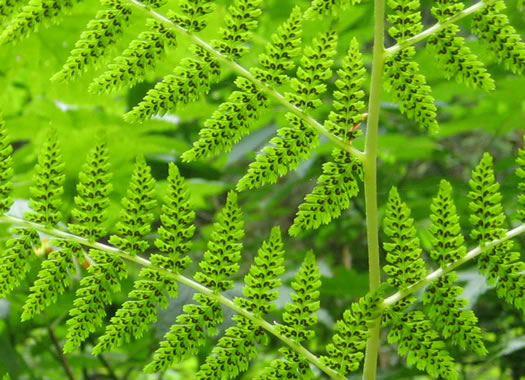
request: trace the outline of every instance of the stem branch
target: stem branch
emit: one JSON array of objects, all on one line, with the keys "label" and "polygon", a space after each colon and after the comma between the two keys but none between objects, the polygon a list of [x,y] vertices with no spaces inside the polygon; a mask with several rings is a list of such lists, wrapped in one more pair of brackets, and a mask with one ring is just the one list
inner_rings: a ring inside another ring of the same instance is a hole
[{"label": "stem branch", "polygon": [[[378,208],[377,203],[377,152],[382,75],[385,56],[384,41],[384,22],[385,0],[375,0],[374,15],[374,40],[371,85],[369,100],[368,118],[365,146],[365,158],[363,162],[364,172],[365,203],[369,269],[369,291],[375,291],[380,285],[381,280],[380,274]],[[375,322],[374,328],[371,329],[367,343],[363,373],[363,380],[374,380],[376,376],[377,362],[380,338],[380,317]]]}]

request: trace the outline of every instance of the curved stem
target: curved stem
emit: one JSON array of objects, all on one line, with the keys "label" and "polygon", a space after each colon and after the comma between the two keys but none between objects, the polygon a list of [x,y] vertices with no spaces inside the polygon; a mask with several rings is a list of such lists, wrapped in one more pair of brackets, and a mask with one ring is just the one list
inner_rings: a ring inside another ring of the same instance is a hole
[{"label": "curved stem", "polygon": [[[365,160],[363,160],[367,234],[369,269],[369,291],[374,291],[379,287],[381,282],[380,273],[379,242],[378,235],[379,231],[377,197],[377,152],[382,75],[385,56],[384,41],[384,22],[385,0],[375,0],[374,15],[374,39],[371,86],[365,147]],[[376,378],[377,362],[380,338],[380,317],[375,322],[374,328],[370,329],[370,335],[367,342],[363,375],[363,379],[372,380]]]},{"label": "curved stem", "polygon": [[299,117],[344,150],[350,153],[362,162],[364,158],[364,154],[362,152],[328,131],[324,126],[300,108],[289,102],[281,93],[270,87],[252,75],[250,71],[241,65],[227,57],[213,48],[210,44],[199,37],[189,32],[184,28],[178,25],[165,16],[155,11],[148,8],[144,4],[137,0],[128,0],[130,4],[142,10],[152,17],[168,25],[177,33],[184,36],[207,51],[220,61],[227,65],[238,74],[246,78],[256,85],[263,92],[276,100],[284,106],[290,111]]},{"label": "curved stem", "polygon": [[456,22],[465,17],[481,9],[485,4],[486,6],[486,1],[483,0],[448,18],[442,22],[439,22],[410,38],[387,49],[386,50],[386,55],[390,56],[403,49],[423,40],[433,34]]},{"label": "curved stem", "polygon": [[55,237],[64,239],[78,243],[85,246],[112,254],[145,267],[153,269],[215,300],[247,318],[279,339],[330,377],[337,380],[345,380],[345,377],[324,364],[318,357],[301,345],[286,336],[280,334],[276,328],[272,324],[239,306],[228,298],[183,275],[156,266],[146,259],[132,254],[112,246],[92,241],[65,231],[46,227],[42,225],[9,215],[4,215],[0,217],[0,222],[21,226],[39,231]]},{"label": "curved stem", "polygon": [[503,238],[492,241],[479,246],[473,249],[460,259],[446,266],[446,267],[437,269],[416,283],[405,289],[399,291],[384,300],[381,306],[382,309],[386,308],[424,287],[441,277],[452,271],[461,265],[471,260],[476,257],[488,248],[492,247],[508,240],[525,232],[525,224],[523,224],[507,232]]}]

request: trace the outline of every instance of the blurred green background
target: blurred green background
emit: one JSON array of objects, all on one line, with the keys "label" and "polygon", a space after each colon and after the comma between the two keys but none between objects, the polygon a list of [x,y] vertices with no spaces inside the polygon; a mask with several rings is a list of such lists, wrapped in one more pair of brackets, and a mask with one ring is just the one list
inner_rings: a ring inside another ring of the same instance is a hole
[{"label": "blurred green background", "polygon": [[[68,218],[75,190],[76,177],[88,151],[101,135],[108,141],[114,173],[110,229],[114,226],[135,156],[142,153],[152,167],[162,196],[169,163],[175,161],[188,181],[197,214],[198,227],[193,256],[198,259],[204,250],[213,217],[250,162],[280,126],[285,125],[284,109],[277,104],[260,119],[251,135],[243,139],[231,152],[211,160],[188,164],[182,163],[178,157],[196,140],[200,126],[233,90],[234,73],[223,67],[220,84],[213,85],[208,96],[195,103],[177,109],[165,117],[134,125],[125,123],[121,117],[163,76],[170,73],[179,60],[189,54],[189,42],[179,37],[179,47],[168,55],[144,83],[110,96],[90,95],[87,90],[90,80],[103,71],[106,61],[74,83],[54,84],[48,80],[63,64],[80,33],[99,8],[98,1],[79,2],[60,25],[52,25],[18,44],[0,47],[0,106],[15,148],[15,213],[21,213],[26,209],[33,166],[48,129],[55,128],[61,141],[67,169],[64,215]],[[486,47],[468,32],[470,21],[468,17],[459,24],[469,46],[485,62],[497,85],[496,90],[488,93],[445,80],[434,59],[419,46],[417,60],[432,89],[439,111],[440,133],[430,137],[400,114],[398,105],[386,94],[382,97],[379,148],[379,201],[382,208],[392,185],[398,186],[402,196],[412,209],[424,248],[428,248],[429,205],[441,178],[446,178],[452,183],[464,233],[468,232],[468,177],[485,150],[493,154],[510,228],[513,224],[517,190],[513,159],[525,132],[525,78],[514,75],[497,64]],[[280,309],[288,299],[290,280],[307,250],[315,250],[323,274],[322,301],[316,338],[307,343],[310,349],[318,352],[330,337],[334,322],[351,302],[366,293],[368,284],[364,200],[360,194],[345,214],[329,225],[295,239],[285,236],[287,273],[278,303]],[[463,379],[519,379],[525,375],[525,331],[523,315],[497,298],[472,265],[460,270],[460,281],[483,330],[489,354],[485,359],[450,347]],[[20,323],[19,312],[28,292],[28,284],[18,289],[9,300],[0,299],[0,374],[8,369],[15,379],[66,379],[52,340],[51,329],[60,343],[65,336],[65,322],[78,282],[77,277],[70,292],[61,298],[58,304],[33,321]],[[245,273],[258,247],[274,224],[286,231],[293,220],[298,205],[312,188],[333,146],[327,139],[321,139],[321,143],[307,162],[274,185],[240,194],[240,200],[246,220],[245,247],[241,274]],[[144,376],[141,369],[184,304],[190,302],[192,292],[181,285],[181,295],[163,312],[149,335],[101,358],[92,357],[89,352],[95,336],[78,352],[67,356],[78,379],[192,379],[199,364],[211,350],[215,339],[211,339],[198,357],[191,358],[162,375]],[[351,38],[357,37],[370,73],[373,3],[365,2],[340,13],[338,19],[305,22],[304,40],[309,41],[315,33],[332,25],[340,34],[336,67],[340,65]],[[306,0],[265,0],[260,23],[248,54],[240,62],[246,67],[253,65],[276,26],[286,19],[293,5],[308,7]],[[384,344],[381,349],[379,379],[426,379],[417,370],[406,368],[391,346]],[[279,343],[273,339],[242,379],[251,379],[276,356]],[[218,11],[209,18],[210,25],[200,36],[208,40],[216,35],[229,0],[217,0]],[[520,34],[525,32],[524,15],[517,10],[516,0],[509,0],[507,14]],[[120,52],[141,28],[145,21],[141,14],[113,53]],[[424,24],[430,26],[434,23],[429,11],[432,2],[423,0]],[[328,95],[325,104],[316,114],[318,120],[323,121],[330,110]],[[107,311],[110,317],[125,298],[124,291]],[[123,288],[128,291],[138,271],[136,267]],[[239,274],[236,289],[228,295],[239,294],[242,278]],[[0,225],[4,242],[8,236],[6,226]],[[280,312],[269,315],[269,320],[279,320]],[[354,142],[356,147],[363,148],[363,137]],[[37,271],[36,266],[28,279],[35,280]],[[177,1],[171,0],[166,7],[177,7]],[[335,87],[332,79],[327,94]],[[524,247],[524,238],[516,243]]]}]

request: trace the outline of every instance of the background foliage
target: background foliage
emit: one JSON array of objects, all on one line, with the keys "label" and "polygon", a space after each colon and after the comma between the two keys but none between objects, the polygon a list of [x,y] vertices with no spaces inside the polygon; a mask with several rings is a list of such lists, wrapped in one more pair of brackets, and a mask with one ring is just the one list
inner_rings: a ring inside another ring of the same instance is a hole
[{"label": "background foliage", "polygon": [[[257,152],[276,130],[276,124],[285,125],[284,110],[277,108],[265,113],[258,122],[256,132],[244,139],[229,153],[212,160],[184,164],[179,155],[190,148],[202,124],[233,90],[234,74],[225,67],[220,75],[227,80],[213,86],[208,96],[172,114],[137,125],[124,122],[121,116],[141,99],[145,91],[187,54],[189,43],[180,38],[179,45],[145,82],[115,95],[91,95],[86,90],[90,82],[100,71],[90,72],[71,85],[51,83],[48,79],[61,68],[81,31],[97,11],[92,0],[78,4],[60,26],[53,26],[17,44],[0,47],[0,103],[15,149],[14,157],[16,210],[22,214],[28,207],[30,181],[38,150],[44,142],[47,130],[53,126],[62,145],[66,168],[65,214],[72,209],[75,180],[87,153],[102,134],[107,139],[114,173],[112,200],[109,213],[110,232],[114,232],[119,200],[123,197],[136,154],[144,154],[163,195],[170,162],[176,162],[189,184],[192,202],[196,207],[197,238],[194,244],[195,255],[202,254],[209,232],[208,224]],[[504,209],[513,213],[517,179],[512,175],[513,159],[524,134],[525,104],[523,93],[525,78],[513,75],[496,64],[486,48],[472,36],[466,34],[467,45],[485,62],[497,84],[496,90],[487,93],[445,80],[426,51],[418,52],[417,59],[437,101],[440,132],[430,137],[401,114],[385,93],[380,124],[379,202],[384,206],[390,188],[395,185],[412,210],[424,249],[429,246],[429,205],[441,179],[448,178],[455,190],[455,201],[460,215],[468,215],[467,194],[470,172],[485,150],[492,153],[502,189]],[[285,237],[286,256],[284,266],[297,269],[309,248],[315,250],[322,277],[321,329],[308,344],[313,347],[327,341],[332,325],[349,302],[365,294],[368,287],[363,197],[357,197],[349,211],[332,223],[297,239]],[[65,317],[72,303],[72,292],[35,320],[21,323],[17,313],[27,296],[28,289],[27,285],[17,289],[10,302],[0,298],[0,374],[8,370],[20,379],[63,379],[65,375],[54,342],[65,337]],[[486,360],[477,363],[468,353],[458,358],[463,379],[518,379],[525,374],[525,327],[518,311],[500,302],[475,270],[464,267],[458,274],[466,289],[465,296],[479,318],[489,352]],[[314,185],[323,164],[329,157],[332,145],[324,139],[311,158],[275,185],[241,193],[238,199],[245,215],[246,233],[241,273],[245,273],[258,247],[274,225],[280,225],[285,232],[293,221],[297,206]],[[213,341],[203,349],[200,356],[188,359],[175,369],[152,377],[140,373],[155,346],[181,309],[191,298],[192,292],[181,286],[179,299],[171,300],[169,308],[160,312],[159,321],[144,337],[113,352],[93,358],[88,347],[67,356],[77,378],[92,379],[192,378],[199,364],[211,350]],[[341,13],[334,26],[340,36],[335,66],[340,66],[351,37],[357,37],[367,63],[371,55],[372,19],[372,2],[364,2]],[[288,15],[293,5],[308,7],[307,0],[266,0],[253,44],[241,63],[248,67],[255,63],[269,36]],[[380,354],[380,377],[391,379],[415,378],[419,371],[406,368],[391,347],[385,345]],[[519,32],[525,32],[525,21],[514,0],[509,0],[507,14]],[[267,355],[262,356],[242,378],[251,379],[277,355],[270,344]],[[228,0],[216,0],[219,7],[202,36],[215,33]],[[305,21],[305,41],[310,39],[324,21]],[[284,284],[289,291],[280,293],[279,308],[286,304],[294,271],[286,273]],[[136,273],[126,280],[119,302],[123,302]],[[430,2],[423,1],[424,16],[430,20]],[[241,276],[239,282],[229,295],[239,294]],[[117,49],[123,49],[130,39],[119,42]],[[358,138],[353,144],[362,149],[363,141]],[[35,267],[28,279],[32,281],[37,277]],[[72,290],[80,284],[78,278],[71,283]],[[321,110],[325,117],[329,109],[325,104]],[[221,329],[229,327],[228,317]],[[467,17],[459,25],[470,23]]]}]

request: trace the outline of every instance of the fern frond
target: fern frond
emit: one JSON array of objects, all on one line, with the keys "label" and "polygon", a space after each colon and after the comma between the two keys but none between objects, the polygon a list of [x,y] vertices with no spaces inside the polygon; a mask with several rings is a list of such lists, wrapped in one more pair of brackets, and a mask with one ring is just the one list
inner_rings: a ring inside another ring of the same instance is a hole
[{"label": "fern frond", "polygon": [[[195,280],[216,292],[221,292],[233,288],[233,283],[230,278],[238,271],[239,267],[240,252],[242,248],[241,240],[244,235],[242,215],[238,205],[236,192],[229,192],[226,204],[219,214],[211,235],[211,239],[208,243],[208,249],[204,254],[204,258],[199,264],[201,270],[194,275]],[[193,297],[199,304],[188,304],[183,307],[184,313],[177,316],[177,323],[171,326],[160,346],[155,353],[153,361],[144,368],[145,372],[157,372],[170,366],[173,362],[177,362],[196,353],[199,347],[203,345],[207,336],[215,334],[216,326],[222,322],[224,317],[220,304],[206,295],[198,293]]]},{"label": "fern frond", "polygon": [[6,249],[0,257],[0,297],[5,297],[16,287],[22,282],[30,268],[30,264],[36,257],[34,250],[40,247],[40,238],[36,231],[31,229],[19,228],[15,228],[12,232],[13,235],[18,235],[18,237],[8,240],[6,244]]},{"label": "fern frond", "polygon": [[521,39],[514,27],[510,24],[507,16],[501,13],[506,7],[504,1],[500,0],[487,2],[481,10],[474,15],[472,25],[472,31],[482,39],[487,42],[490,49],[493,52],[499,63],[503,63],[506,68],[517,74],[522,74],[525,69],[525,44]]},{"label": "fern frond", "polygon": [[305,17],[311,19],[316,18],[320,16],[325,15],[330,12],[335,13],[346,8],[351,4],[353,5],[357,4],[361,2],[361,0],[312,0],[310,6],[305,13]]},{"label": "fern frond", "polygon": [[525,223],[525,136],[523,142],[523,149],[519,149],[517,158],[516,159],[516,163],[518,164],[518,168],[516,170],[516,174],[521,180],[517,188],[522,192],[518,196],[518,203],[520,206],[517,212],[518,219]]},{"label": "fern frond", "polygon": [[0,213],[3,214],[9,210],[14,200],[10,196],[13,186],[12,181],[13,172],[12,163],[13,165],[12,156],[13,148],[9,142],[9,138],[7,133],[7,129],[4,122],[1,113],[0,116]]},{"label": "fern frond", "polygon": [[[443,68],[447,79],[454,77],[459,81],[471,86],[481,88],[487,91],[495,89],[495,84],[493,80],[483,64],[471,51],[465,44],[464,38],[456,36],[460,30],[457,25],[452,24],[447,26],[437,33],[430,36],[426,45],[436,57],[438,62]],[[432,12],[436,19],[441,22],[463,10],[464,4],[456,0],[441,0],[436,2],[436,6],[432,7]]]},{"label": "fern frond", "polygon": [[53,240],[54,244],[58,245],[60,249],[54,250],[48,254],[48,258],[42,263],[42,268],[38,274],[38,278],[30,289],[30,293],[23,307],[23,312],[21,316],[22,321],[28,320],[43,311],[49,306],[57,301],[58,295],[62,294],[71,283],[71,273],[74,269],[73,257],[80,258],[83,256],[83,251],[81,246],[77,243],[64,240]]},{"label": "fern frond", "polygon": [[392,327],[388,335],[388,343],[398,343],[398,353],[402,356],[406,356],[407,364],[414,365],[420,370],[425,371],[431,376],[435,378],[440,377],[453,380],[458,378],[458,372],[454,366],[454,362],[452,358],[446,350],[444,342],[439,339],[439,334],[432,327],[430,321],[426,319],[423,313],[419,311],[412,311],[404,313],[389,310],[385,311],[385,318]]},{"label": "fern frond", "polygon": [[[480,328],[476,326],[477,319],[472,310],[461,310],[467,304],[467,300],[458,298],[462,291],[460,287],[452,285],[457,281],[458,277],[455,272],[450,272],[439,278],[429,286],[423,297],[423,302],[426,306],[427,314],[434,325],[441,333],[445,339],[450,339],[452,343],[463,349],[469,348],[481,355],[485,355],[487,351],[482,340]],[[433,198],[431,206],[432,213],[430,217],[433,223],[429,229],[432,236],[431,240],[432,246],[430,255],[442,268],[461,259],[467,253],[464,244],[464,240],[459,223],[459,218],[456,212],[456,208],[451,196],[452,188],[449,182],[442,179],[437,196]]]},{"label": "fern frond", "polygon": [[120,220],[117,224],[118,235],[111,236],[109,242],[114,245],[130,254],[135,255],[142,253],[149,247],[149,243],[144,240],[144,236],[151,231],[151,224],[154,217],[152,210],[156,204],[154,197],[154,193],[155,181],[151,175],[151,169],[146,163],[143,157],[137,159],[132,178],[125,197],[122,201],[123,209],[120,216]]},{"label": "fern frond", "polygon": [[209,0],[179,0],[179,6],[184,14],[179,14],[175,12],[171,11],[168,14],[168,18],[189,32],[199,32],[206,28],[207,23],[203,16],[213,12],[215,8],[215,4]]},{"label": "fern frond", "polygon": [[352,303],[351,308],[347,309],[343,314],[343,318],[336,323],[336,332],[332,338],[332,342],[326,346],[327,356],[322,356],[321,361],[331,368],[344,375],[357,370],[364,356],[363,352],[366,346],[366,342],[369,336],[369,331],[375,324],[376,319],[380,316],[380,306],[383,299],[382,292],[380,291],[374,293],[370,293],[361,298],[358,302]]},{"label": "fern frond", "polygon": [[[501,203],[502,196],[499,191],[499,185],[496,181],[493,170],[493,160],[489,153],[485,153],[477,167],[473,170],[472,178],[469,182],[471,189],[468,196],[471,200],[469,207],[472,212],[469,220],[474,227],[470,236],[482,245],[492,240],[498,239],[504,236],[506,231],[502,226],[505,220]],[[525,310],[525,262],[519,261],[521,253],[511,251],[513,247],[513,241],[507,241],[484,250],[479,256],[478,265],[480,272],[488,277],[488,283],[496,286],[496,291],[499,297],[518,308]]]},{"label": "fern frond", "polygon": [[59,147],[55,130],[51,130],[49,134],[46,142],[38,158],[38,162],[35,167],[35,173],[33,177],[34,185],[30,189],[32,195],[29,204],[33,211],[29,212],[24,215],[27,220],[44,225],[51,228],[61,219],[62,215],[59,209],[62,203],[63,186],[65,179],[64,170],[65,166],[63,160],[61,152]]},{"label": "fern frond", "polygon": [[[315,145],[318,141],[319,132],[297,115],[289,112],[285,115],[291,127],[279,128],[278,135],[270,140],[271,145],[264,148],[262,153],[258,154],[255,162],[251,163],[247,174],[241,178],[237,185],[239,191],[262,186],[269,183],[275,183],[279,177],[285,175],[288,171],[296,169],[299,165],[300,161],[306,159]],[[311,45],[305,48],[301,60],[301,65],[297,71],[297,76],[290,81],[290,86],[295,92],[285,94],[288,101],[298,107],[305,109],[314,109],[323,104],[319,96],[326,91],[326,86],[323,82],[329,79],[332,74],[331,67],[333,63],[331,58],[336,54],[337,35],[334,30],[318,34]]]},{"label": "fern frond", "polygon": [[[291,298],[292,302],[287,303],[283,315],[283,320],[284,324],[277,324],[276,328],[279,333],[293,340],[297,343],[301,343],[312,339],[315,333],[311,328],[317,323],[317,317],[314,313],[319,309],[320,305],[318,300],[320,293],[318,290],[321,285],[319,268],[317,265],[314,254],[310,250],[307,254],[291,285],[295,292],[291,294]],[[260,378],[266,380],[283,378],[290,379],[314,379],[315,377],[310,368],[308,361],[293,350],[287,346],[279,349],[283,357],[275,360],[271,362],[270,366]]]},{"label": "fern frond", "polygon": [[[105,333],[94,348],[92,353],[97,354],[121,345],[125,342],[130,341],[132,337],[139,338],[157,319],[157,306],[165,308],[169,305],[165,293],[166,291],[170,297],[177,297],[178,293],[177,282],[154,268],[143,268],[139,275],[141,279],[134,282],[134,290],[128,295],[134,300],[126,301],[111,319],[111,323],[106,328]],[[191,260],[188,256],[184,256],[191,248],[190,240],[195,230],[193,223],[196,214],[190,209],[189,200],[189,194],[183,179],[180,175],[178,169],[174,164],[170,164],[169,171],[167,192],[160,217],[162,225],[158,229],[159,237],[155,242],[156,247],[165,255],[155,254],[151,256],[151,262],[160,267],[177,273],[183,270],[190,264]]]},{"label": "fern frond", "polygon": [[[212,354],[201,367],[196,376],[199,379],[223,379],[234,378],[248,369],[250,361],[256,356],[257,352],[255,348],[256,343],[264,341],[266,337],[264,330],[242,315],[235,315],[233,319],[236,325],[227,329],[224,337],[220,339]],[[264,316],[274,307],[273,303],[278,297],[277,288],[281,285],[278,276],[284,273],[283,258],[284,251],[279,228],[274,227],[268,240],[263,243],[256,256],[254,262],[244,280],[245,286],[242,291],[246,298],[235,298],[234,302],[244,309],[260,317]]]},{"label": "fern frond", "polygon": [[349,208],[351,199],[357,195],[359,191],[358,179],[363,180],[362,164],[348,152],[335,148],[332,152],[332,161],[323,164],[323,174],[317,179],[317,185],[310,194],[306,195],[304,202],[299,207],[299,209],[292,225],[289,230],[290,235],[296,236],[302,231],[309,229],[316,229],[322,224],[327,224],[332,220],[339,217],[343,211]]},{"label": "fern frond", "polygon": [[194,57],[183,59],[180,65],[176,67],[173,74],[165,76],[162,81],[156,84],[154,88],[149,90],[141,102],[130,111],[124,115],[125,120],[129,122],[143,121],[155,114],[163,115],[176,107],[177,104],[183,104],[191,102],[197,99],[202,93],[206,93],[209,89],[212,82],[218,78],[220,71],[218,62],[213,58],[209,52],[198,46],[194,46]]},{"label": "fern frond", "polygon": [[[96,328],[102,324],[105,313],[104,306],[111,303],[111,291],[116,292],[120,290],[120,280],[127,276],[126,265],[120,257],[103,251],[91,249],[88,256],[95,262],[87,268],[90,274],[82,279],[74,303],[74,307],[70,312],[70,319],[66,322],[69,326],[64,351],[70,352],[77,348]],[[144,235],[150,231],[153,215],[151,211],[156,202],[152,197],[155,182],[150,173],[150,169],[141,156],[136,162],[126,195],[122,202],[123,207],[117,227],[118,235],[112,235],[109,241],[132,256],[143,252],[149,245],[144,239]],[[106,176],[102,170],[99,175]]]},{"label": "fern frond", "polygon": [[134,40],[130,43],[128,48],[119,56],[114,59],[113,63],[108,65],[109,70],[93,80],[88,90],[95,93],[109,93],[125,86],[131,87],[137,83],[143,81],[145,77],[147,69],[151,69],[162,56],[167,47],[172,47],[176,46],[176,37],[174,33],[159,21],[152,19],[148,19],[147,22],[148,31],[143,32]]},{"label": "fern frond", "polygon": [[[200,95],[209,91],[210,86],[218,77],[220,72],[217,60],[202,46],[194,45],[194,57],[185,59],[175,68],[174,73],[164,77],[162,81],[149,91],[141,102],[125,115],[125,119],[130,122],[142,121],[156,114],[164,114],[174,108],[180,103],[185,104],[196,100]],[[262,13],[258,7],[262,0],[235,0],[228,10],[225,20],[226,26],[218,31],[222,38],[211,42],[212,47],[229,59],[239,58],[247,52],[247,48],[242,45],[247,41],[251,34],[251,30],[257,26],[257,17]]]},{"label": "fern frond", "polygon": [[[65,9],[73,7],[78,0],[30,0],[7,24],[4,29],[0,34],[0,45],[13,42],[18,41],[28,36],[42,26],[46,26],[57,20],[61,14],[65,13]],[[17,3],[21,0],[4,1],[0,8],[0,15],[7,16],[17,8]]]},{"label": "fern frond", "polygon": [[72,215],[76,222],[68,225],[70,231],[91,241],[96,241],[107,233],[103,225],[107,215],[107,208],[109,205],[109,195],[112,190],[112,186],[110,182],[112,175],[108,158],[107,146],[103,143],[99,143],[88,154],[87,161],[82,167],[79,177],[79,181],[76,187],[78,195],[74,197],[75,207],[72,211]]},{"label": "fern frond", "polygon": [[488,351],[485,347],[481,335],[481,329],[476,326],[477,322],[477,318],[472,310],[463,310],[462,308],[467,305],[468,301],[459,297],[463,290],[458,286],[452,286],[459,279],[455,272],[451,272],[437,279],[425,292],[423,298],[423,302],[426,306],[426,312],[435,327],[440,331],[443,338],[448,339],[455,345],[459,346],[462,349],[470,348],[479,355],[486,355]]},{"label": "fern frond", "polygon": [[357,40],[353,38],[350,44],[349,50],[343,61],[342,67],[337,72],[339,78],[335,83],[337,88],[334,92],[333,110],[329,114],[328,120],[324,123],[327,130],[345,141],[351,141],[363,133],[356,127],[363,121],[364,117],[362,112],[366,105],[362,100],[365,95],[362,87],[365,80],[364,76],[366,72]]},{"label": "fern frond", "polygon": [[71,52],[62,69],[51,78],[53,81],[69,81],[75,79],[85,71],[86,71],[89,65],[94,63],[109,51],[110,47],[115,44],[117,40],[123,32],[125,26],[128,22],[132,11],[125,0],[101,0],[102,4],[109,9],[99,11],[94,19],[90,20],[87,26],[87,30],[82,32],[79,40],[75,43],[75,47]]},{"label": "fern frond", "polygon": [[[249,133],[252,125],[257,119],[262,111],[267,108],[268,98],[255,84],[243,77],[238,77],[235,83],[239,90],[234,92],[229,96],[228,101],[220,105],[218,110],[204,123],[204,127],[199,133],[199,139],[193,144],[193,148],[182,155],[183,161],[190,161],[215,155],[219,153],[231,150],[232,146]],[[254,67],[249,70],[258,80],[270,87],[281,85],[289,80],[286,71],[291,70],[294,66],[292,59],[299,54],[302,28],[302,15],[299,7],[294,7],[290,16],[277,30],[271,37],[272,42],[265,45],[266,53],[259,56],[259,61],[262,67]]]},{"label": "fern frond", "polygon": [[429,255],[443,268],[449,264],[462,258],[466,253],[466,248],[464,245],[464,239],[459,222],[459,217],[456,211],[456,207],[452,199],[452,188],[449,182],[442,179],[437,196],[433,198],[431,206],[432,213],[430,217],[432,224],[429,229],[432,236],[432,248]]},{"label": "fern frond", "polygon": [[234,0],[233,4],[228,9],[228,13],[225,19],[226,27],[220,29],[219,33],[221,36],[220,40],[215,40],[211,43],[213,47],[222,54],[231,59],[239,58],[246,54],[249,48],[242,46],[251,36],[251,30],[255,29],[257,25],[257,19],[263,12],[258,8],[263,0]]},{"label": "fern frond", "polygon": [[65,353],[72,352],[80,346],[97,327],[101,325],[106,314],[105,309],[105,305],[111,304],[111,292],[118,292],[120,289],[120,280],[127,276],[127,271],[124,261],[119,257],[100,250],[91,249],[88,256],[95,262],[88,267],[89,276],[83,278],[80,283],[80,287],[77,291],[73,309],[69,312],[70,317],[67,322],[68,328],[66,340],[63,349]]},{"label": "fern frond", "polygon": [[383,244],[385,251],[387,251],[386,260],[389,264],[383,267],[384,271],[390,276],[387,281],[392,286],[398,288],[405,288],[415,283],[423,278],[426,274],[425,262],[421,257],[420,239],[417,236],[417,232],[414,226],[414,220],[410,216],[411,211],[405,203],[401,201],[397,188],[393,187],[390,191],[387,206],[385,213],[384,228],[384,232],[391,240]]},{"label": "fern frond", "polygon": [[[395,97],[400,101],[400,110],[409,118],[419,123],[421,127],[432,132],[437,130],[438,126],[436,119],[436,109],[430,88],[426,83],[426,79],[419,71],[419,65],[412,60],[415,53],[414,47],[410,46],[385,59],[385,87],[387,91],[393,92]],[[424,28],[421,23],[420,4],[418,0],[389,0],[388,4],[395,13],[388,15],[388,20],[393,26],[388,29],[389,33],[399,44],[418,33]]]}]

